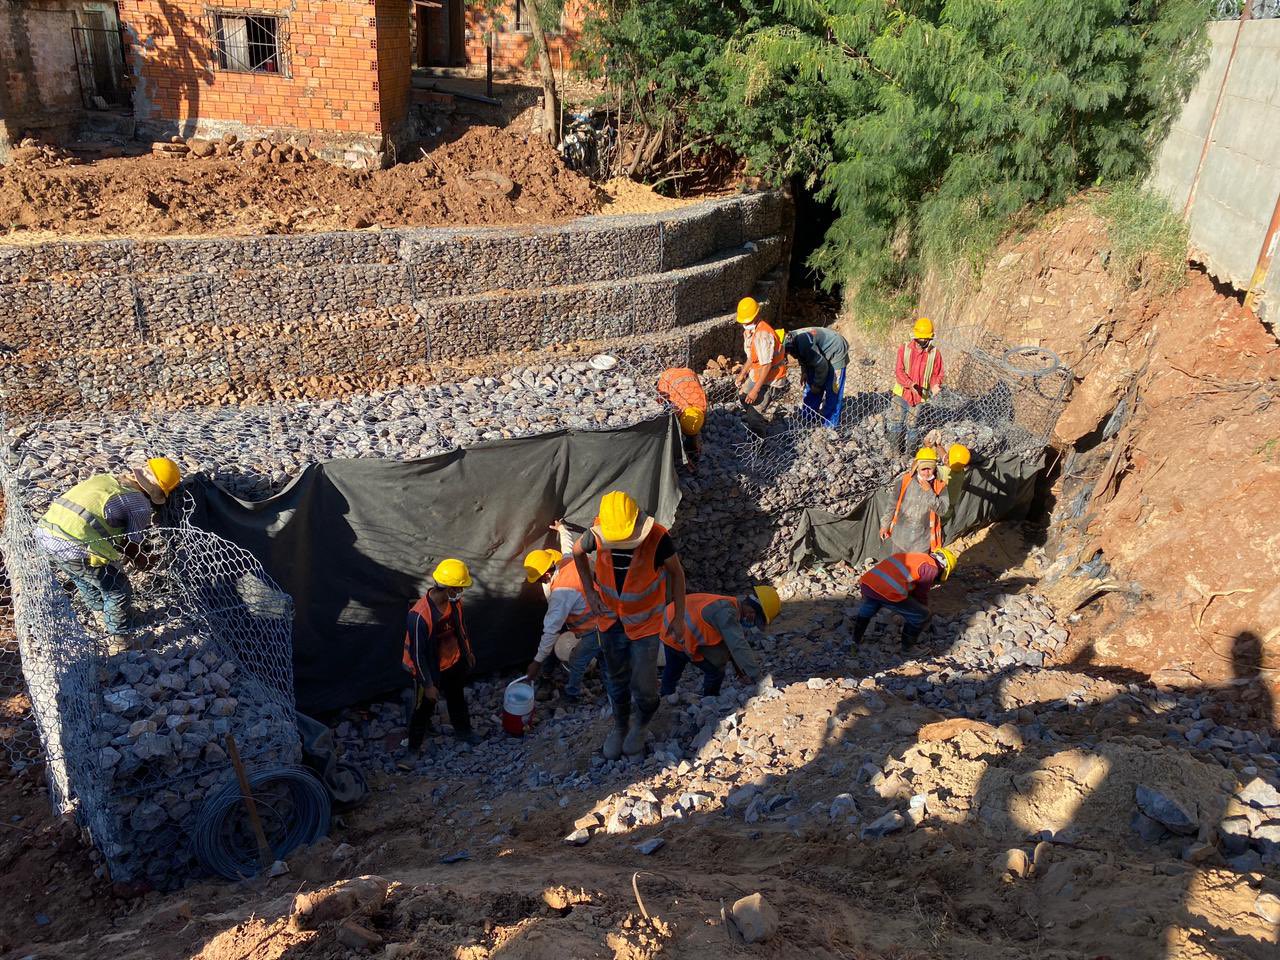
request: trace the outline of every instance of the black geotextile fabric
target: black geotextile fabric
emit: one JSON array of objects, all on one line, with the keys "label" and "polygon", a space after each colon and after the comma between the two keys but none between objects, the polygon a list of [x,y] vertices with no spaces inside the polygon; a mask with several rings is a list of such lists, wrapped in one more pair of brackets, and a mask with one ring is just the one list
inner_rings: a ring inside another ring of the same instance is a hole
[{"label": "black geotextile fabric", "polygon": [[370,459],[330,461],[308,468],[276,496],[260,502],[242,502],[205,479],[189,485],[197,502],[192,522],[248,549],[295,602],[294,663],[298,709],[310,713],[324,712],[374,697],[408,682],[400,664],[407,609],[429,585],[429,571],[445,556],[459,557],[469,565],[476,585],[466,593],[466,613],[480,673],[527,662],[535,650],[545,605],[540,588],[526,584],[521,560],[530,549],[557,545],[547,526],[560,516],[582,529],[593,521],[601,495],[615,488],[628,491],[663,524],[671,525],[680,496],[675,469],[680,434],[673,418],[663,417],[617,431],[557,432],[529,438],[495,442],[410,462]]},{"label": "black geotextile fabric", "polygon": [[[847,515],[839,516],[819,509],[805,509],[791,548],[792,562],[798,566],[812,559],[858,563],[867,558],[882,558],[888,554],[888,544],[880,540],[879,532],[885,520],[892,515],[900,484],[896,482],[882,488]],[[943,523],[944,539],[949,542],[969,531],[998,520],[1024,518],[1033,498],[1037,476],[1046,464],[1042,454],[1029,459],[1020,456],[1008,455],[972,463],[953,515]]]}]

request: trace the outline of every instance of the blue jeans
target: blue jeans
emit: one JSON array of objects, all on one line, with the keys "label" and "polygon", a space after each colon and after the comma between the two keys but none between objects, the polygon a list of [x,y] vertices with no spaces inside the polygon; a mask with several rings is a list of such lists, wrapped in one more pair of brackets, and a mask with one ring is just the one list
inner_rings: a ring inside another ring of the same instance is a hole
[{"label": "blue jeans", "polygon": [[846,369],[842,369],[838,372],[829,368],[825,383],[820,387],[810,387],[807,383],[805,387],[803,405],[824,420],[828,426],[837,426],[842,408],[843,394],[845,385]]},{"label": "blue jeans", "polygon": [[636,707],[640,721],[647,724],[659,706],[657,667],[657,655],[659,639],[656,635],[633,640],[628,638],[621,624],[615,624],[613,628],[598,635],[605,664],[606,684],[616,724],[625,727],[630,719],[633,700]]},{"label": "blue jeans", "polygon": [[592,662],[598,658],[602,660],[601,669],[603,674],[604,666],[598,631],[592,631],[580,637],[567,665],[569,676],[565,686],[565,692],[574,698],[582,694],[582,682],[586,671]]},{"label": "blue jeans", "polygon": [[880,609],[886,607],[900,614],[908,627],[921,628],[930,619],[930,612],[927,606],[909,596],[902,601],[892,602],[876,596],[871,596],[864,592],[862,600],[856,615],[859,619],[872,619]]},{"label": "blue jeans", "polygon": [[53,565],[65,574],[74,585],[84,603],[91,611],[102,613],[107,633],[114,635],[126,633],[130,630],[132,617],[132,591],[127,577],[119,567],[113,564],[94,566],[84,559],[67,559],[52,557]]},{"label": "blue jeans", "polygon": [[674,693],[687,665],[692,662],[703,672],[703,696],[718,696],[725,676],[725,669],[714,665],[705,659],[694,661],[683,651],[666,646],[664,651],[665,655],[665,662],[662,674],[660,696],[668,696]]},{"label": "blue jeans", "polygon": [[914,451],[916,443],[918,432],[913,426],[909,428],[908,424],[912,414],[912,410],[905,398],[891,393],[891,398],[896,409],[886,411],[886,418],[889,422],[889,431],[891,438],[900,452]]}]

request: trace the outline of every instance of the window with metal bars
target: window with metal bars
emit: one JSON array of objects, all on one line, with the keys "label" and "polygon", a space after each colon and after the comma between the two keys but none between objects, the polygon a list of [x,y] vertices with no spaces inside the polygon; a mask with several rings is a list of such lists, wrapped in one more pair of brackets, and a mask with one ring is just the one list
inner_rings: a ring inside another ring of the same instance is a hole
[{"label": "window with metal bars", "polygon": [[210,15],[210,23],[218,69],[229,71],[288,75],[286,52],[287,46],[287,18],[272,15],[252,14],[241,11],[213,11]]}]

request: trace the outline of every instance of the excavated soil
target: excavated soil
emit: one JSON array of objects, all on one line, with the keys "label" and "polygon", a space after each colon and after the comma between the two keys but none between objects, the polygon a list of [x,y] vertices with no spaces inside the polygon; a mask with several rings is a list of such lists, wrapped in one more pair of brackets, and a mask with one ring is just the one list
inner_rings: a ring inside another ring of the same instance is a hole
[{"label": "excavated soil", "polygon": [[[590,180],[566,168],[556,152],[542,141],[496,127],[471,126],[454,139],[413,160],[382,171],[352,172],[321,161],[274,164],[231,159],[156,156],[106,159],[84,165],[43,169],[13,165],[0,168],[0,236],[13,243],[77,236],[294,233],[378,226],[485,225],[546,222],[596,213],[601,209],[601,196]],[[515,184],[507,196],[495,187],[494,180],[477,174],[499,174]]]},{"label": "excavated soil", "polygon": [[1086,198],[1050,216],[1036,229],[999,249],[973,291],[957,297],[937,288],[924,299],[929,315],[986,328],[1007,343],[1044,345],[1054,351],[1075,371],[1076,387],[1054,433],[1061,473],[1054,491],[1058,498],[1049,544],[1054,594],[1064,614],[1079,608],[1082,622],[1075,630],[1078,663],[1129,668],[1181,685],[1259,678],[1280,695],[1280,530],[1274,508],[1280,497],[1280,347],[1272,330],[1199,271],[1189,270],[1186,284],[1171,294],[1155,294],[1140,283],[1120,281],[1107,270],[1107,231]]}]

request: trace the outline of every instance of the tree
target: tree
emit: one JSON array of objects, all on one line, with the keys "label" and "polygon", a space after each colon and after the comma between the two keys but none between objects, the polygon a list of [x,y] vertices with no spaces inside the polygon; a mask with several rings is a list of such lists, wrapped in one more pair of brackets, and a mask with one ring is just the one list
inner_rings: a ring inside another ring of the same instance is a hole
[{"label": "tree", "polygon": [[595,55],[648,118],[678,117],[686,138],[711,137],[746,159],[750,169],[778,185],[800,176],[836,209],[837,218],[811,262],[828,285],[849,284],[863,315],[884,317],[903,309],[924,266],[948,267],[981,257],[1021,210],[1056,202],[1083,186],[1141,176],[1203,65],[1209,0],[778,0],[768,8],[751,1],[616,2],[619,22],[600,31],[605,47]]},{"label": "tree", "polygon": [[543,89],[544,118],[543,123],[544,134],[550,143],[555,145],[559,138],[559,104],[555,78],[546,37],[546,23],[558,25],[563,12],[565,0],[527,0],[529,11],[528,16],[533,48]]}]

